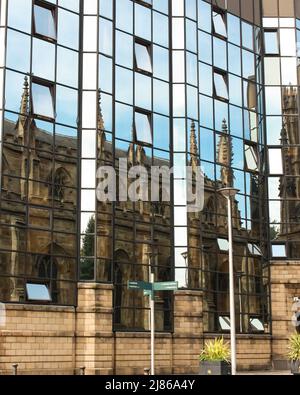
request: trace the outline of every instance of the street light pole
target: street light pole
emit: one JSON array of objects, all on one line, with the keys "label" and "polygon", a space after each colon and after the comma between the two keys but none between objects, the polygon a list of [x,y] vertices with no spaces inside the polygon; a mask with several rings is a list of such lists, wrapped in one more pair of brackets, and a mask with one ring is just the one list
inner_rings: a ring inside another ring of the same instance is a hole
[{"label": "street light pole", "polygon": [[233,253],[233,246],[232,223],[232,201],[235,196],[239,191],[234,188],[223,188],[218,191],[227,199],[228,207],[228,230],[229,252],[229,283],[230,305],[230,327],[231,349],[231,363],[232,375],[236,375],[236,338],[235,315],[234,276]]},{"label": "street light pole", "polygon": [[[150,375],[155,375],[155,302],[154,291],[152,291],[149,295],[150,318],[150,348],[151,358],[150,371]],[[154,287],[155,278],[154,269],[152,266],[152,259],[155,258],[156,262],[155,262],[157,267],[158,262],[157,261],[158,256],[158,252],[152,253],[154,252],[149,252],[145,253],[149,256],[149,281]]]},{"label": "street light pole", "polygon": [[[155,375],[155,307],[154,292],[151,292],[150,301],[150,310],[151,336],[151,369],[150,373],[151,375]],[[155,280],[154,277],[154,273],[152,272],[151,271],[150,280],[153,286]]]}]

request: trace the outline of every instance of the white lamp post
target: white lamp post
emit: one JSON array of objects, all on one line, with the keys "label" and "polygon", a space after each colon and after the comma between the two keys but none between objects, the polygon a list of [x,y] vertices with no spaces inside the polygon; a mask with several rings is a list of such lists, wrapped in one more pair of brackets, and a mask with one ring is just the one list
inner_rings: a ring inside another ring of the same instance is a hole
[{"label": "white lamp post", "polygon": [[[155,301],[153,292],[149,295],[150,315],[150,344],[151,362],[150,373],[151,375],[155,375]],[[154,269],[152,265],[152,259],[155,258],[155,262],[156,266],[158,265],[158,261],[157,260],[159,254],[156,250],[155,252],[148,252],[145,254],[149,256],[149,282],[153,285],[155,281]]]},{"label": "white lamp post", "polygon": [[233,247],[232,224],[232,201],[235,197],[239,190],[232,188],[223,188],[218,191],[227,199],[228,207],[228,230],[229,252],[229,283],[230,305],[230,326],[231,348],[231,363],[232,375],[236,375],[236,339],[235,316],[235,308],[234,285],[234,277],[233,254]]}]

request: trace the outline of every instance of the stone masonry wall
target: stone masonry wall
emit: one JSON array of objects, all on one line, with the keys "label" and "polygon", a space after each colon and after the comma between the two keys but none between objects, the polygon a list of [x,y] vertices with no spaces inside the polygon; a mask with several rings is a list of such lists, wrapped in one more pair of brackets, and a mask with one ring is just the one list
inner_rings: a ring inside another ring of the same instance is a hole
[{"label": "stone masonry wall", "polygon": [[279,369],[288,368],[289,366],[287,359],[288,345],[288,340],[291,334],[295,333],[295,329],[291,323],[293,299],[295,297],[300,297],[300,261],[281,262],[279,261],[273,261],[271,267],[271,284],[272,306],[272,330],[273,336],[272,347],[273,361],[274,367]]},{"label": "stone masonry wall", "polygon": [[[85,367],[86,374],[144,374],[144,368],[150,368],[150,334],[133,332],[112,332],[112,306],[113,286],[108,284],[79,283],[78,288],[78,308],[66,307],[7,304],[7,325],[0,328],[0,374],[12,374],[12,363],[18,363],[18,374],[79,374],[81,367]],[[156,333],[156,374],[197,374],[199,369],[198,357],[205,341],[210,335],[203,335],[202,312],[202,292],[181,290],[174,293],[174,333]],[[237,353],[239,370],[247,369],[269,368],[271,363],[271,344],[269,336],[245,336],[238,336]]]},{"label": "stone masonry wall", "polygon": [[0,374],[12,374],[12,364],[18,363],[18,371],[22,374],[73,374],[74,368],[74,360],[73,358],[74,350],[75,309],[70,307],[37,306],[29,305],[6,305],[6,326],[0,329]]}]

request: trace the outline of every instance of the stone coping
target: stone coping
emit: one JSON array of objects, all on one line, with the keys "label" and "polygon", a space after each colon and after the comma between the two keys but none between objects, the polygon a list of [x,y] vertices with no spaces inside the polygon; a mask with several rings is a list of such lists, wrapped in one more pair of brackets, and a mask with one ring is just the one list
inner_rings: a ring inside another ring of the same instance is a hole
[{"label": "stone coping", "polygon": [[96,313],[111,314],[113,313],[113,309],[111,308],[103,307],[99,306],[101,307],[77,307],[76,310],[77,313]]},{"label": "stone coping", "polygon": [[[150,332],[135,332],[129,331],[131,332],[115,332],[115,337],[118,338],[150,338]],[[155,332],[155,337],[164,338],[172,338],[172,333]]]},{"label": "stone coping", "polygon": [[57,331],[53,330],[53,331],[49,330],[41,331],[35,331],[27,330],[29,331],[23,330],[16,331],[10,330],[2,330],[1,328],[0,333],[0,337],[69,337],[74,337],[75,333],[72,331]]},{"label": "stone coping", "polygon": [[93,283],[83,282],[79,282],[78,285],[78,289],[97,289],[112,290],[114,289],[114,285],[110,283]]},{"label": "stone coping", "polygon": [[270,262],[270,266],[300,266],[300,260],[271,260]]},{"label": "stone coping", "polygon": [[180,289],[176,291],[174,291],[174,292],[175,297],[177,295],[184,296],[182,295],[191,296],[203,296],[203,291],[195,290],[188,290],[184,289]]},{"label": "stone coping", "polygon": [[175,310],[174,314],[174,318],[175,317],[179,318],[177,317],[195,318],[199,318],[199,319],[203,318],[203,313],[191,312],[186,312],[188,313],[182,312],[176,312]]},{"label": "stone coping", "polygon": [[55,312],[59,312],[74,313],[76,308],[75,306],[68,306],[41,304],[40,305],[36,304],[31,304],[9,303],[5,303],[5,307],[7,311],[29,311],[46,312],[50,312],[48,313]]},{"label": "stone coping", "polygon": [[[272,335],[270,334],[236,334],[236,339],[239,340],[272,340]],[[217,337],[222,337],[225,339],[230,339],[230,334],[224,333],[204,333],[203,335],[204,339],[216,338]]]}]

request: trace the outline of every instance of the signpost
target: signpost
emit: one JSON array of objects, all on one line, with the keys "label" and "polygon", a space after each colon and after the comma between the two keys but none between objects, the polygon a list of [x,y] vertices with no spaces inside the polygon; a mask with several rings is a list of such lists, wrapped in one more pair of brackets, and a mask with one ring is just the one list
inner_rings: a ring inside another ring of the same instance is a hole
[{"label": "signpost", "polygon": [[128,289],[135,290],[144,290],[144,296],[149,296],[150,308],[150,313],[151,335],[151,375],[155,375],[155,314],[155,291],[174,291],[178,289],[178,282],[154,282],[154,273],[151,273],[150,278],[150,282],[138,281],[128,281]]}]

